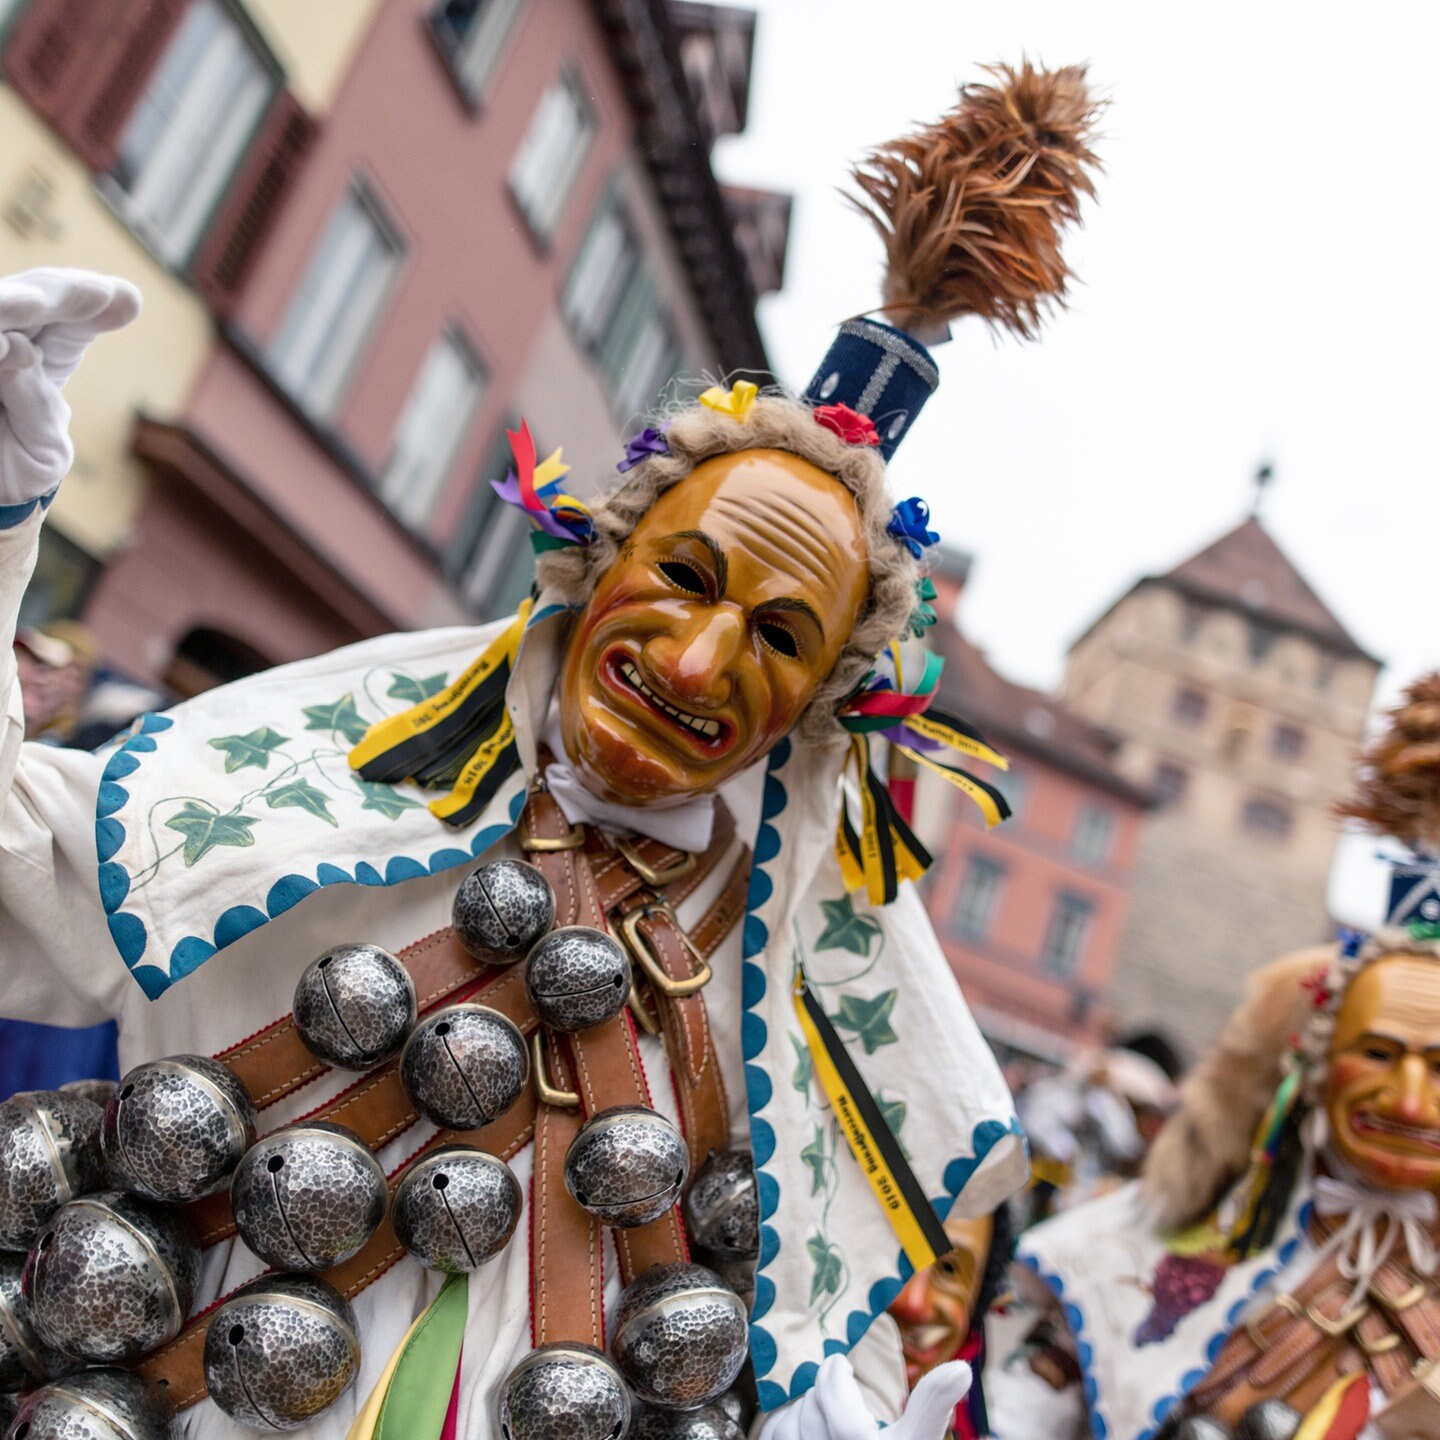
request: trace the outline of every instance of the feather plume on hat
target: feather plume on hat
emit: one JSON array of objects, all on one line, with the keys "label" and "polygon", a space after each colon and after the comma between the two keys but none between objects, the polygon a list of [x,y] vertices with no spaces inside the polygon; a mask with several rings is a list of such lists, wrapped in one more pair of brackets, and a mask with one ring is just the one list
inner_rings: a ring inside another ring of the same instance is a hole
[{"label": "feather plume on hat", "polygon": [[1091,145],[1101,103],[1090,94],[1083,65],[1045,71],[1025,61],[1017,69],[1003,64],[985,68],[995,83],[963,86],[958,105],[941,119],[873,150],[851,172],[860,194],[846,197],[877,229],[888,247],[882,306],[889,320],[923,341],[943,335],[950,321],[971,314],[1025,338],[1033,338],[1048,304],[1063,304],[1070,273],[1060,249],[1065,227],[1079,222],[1082,197],[1094,195],[1092,173],[1101,167]]}]

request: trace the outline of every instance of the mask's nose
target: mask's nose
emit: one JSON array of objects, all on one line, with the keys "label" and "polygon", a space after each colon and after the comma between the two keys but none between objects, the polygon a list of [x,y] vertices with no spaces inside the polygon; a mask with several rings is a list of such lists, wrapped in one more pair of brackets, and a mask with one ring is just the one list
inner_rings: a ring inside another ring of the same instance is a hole
[{"label": "mask's nose", "polygon": [[645,647],[645,658],[654,676],[678,702],[701,711],[717,709],[729,700],[733,687],[733,667],[744,650],[748,636],[744,615],[735,607],[723,604],[711,607],[695,607],[678,628],[650,640]]}]

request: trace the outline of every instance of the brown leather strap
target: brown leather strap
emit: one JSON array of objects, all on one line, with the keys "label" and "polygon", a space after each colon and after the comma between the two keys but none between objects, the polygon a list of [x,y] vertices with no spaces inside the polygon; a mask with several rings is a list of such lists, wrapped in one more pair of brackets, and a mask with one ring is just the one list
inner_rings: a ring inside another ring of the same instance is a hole
[{"label": "brown leather strap", "polygon": [[[178,1411],[196,1403],[207,1394],[203,1371],[203,1354],[206,1329],[211,1315],[228,1297],[223,1296],[189,1322],[177,1338],[148,1357],[137,1369],[146,1380],[165,1389],[168,1402]],[[535,1132],[537,1104],[529,1089],[510,1111],[482,1130],[463,1132],[441,1131],[391,1176],[391,1192],[410,1164],[436,1146],[449,1143],[470,1144],[508,1161],[529,1143]],[[355,1257],[325,1274],[324,1278],[351,1299],[395,1265],[405,1254],[387,1216],[378,1231]]]}]

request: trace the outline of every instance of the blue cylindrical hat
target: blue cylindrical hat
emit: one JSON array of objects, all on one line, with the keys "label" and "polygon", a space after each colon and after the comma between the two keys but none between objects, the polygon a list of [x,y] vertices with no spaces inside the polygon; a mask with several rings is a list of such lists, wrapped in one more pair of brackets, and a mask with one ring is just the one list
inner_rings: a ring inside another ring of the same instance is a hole
[{"label": "blue cylindrical hat", "polygon": [[872,420],[879,435],[881,455],[888,462],[939,382],[938,369],[928,350],[908,334],[878,321],[860,318],[845,321],[803,395],[812,405],[842,404]]}]

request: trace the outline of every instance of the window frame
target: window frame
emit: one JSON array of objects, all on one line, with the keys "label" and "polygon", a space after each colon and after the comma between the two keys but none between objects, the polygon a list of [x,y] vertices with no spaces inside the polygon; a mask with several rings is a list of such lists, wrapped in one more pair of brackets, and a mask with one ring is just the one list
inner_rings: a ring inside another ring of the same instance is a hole
[{"label": "window frame", "polygon": [[[1078,975],[1081,970],[1097,907],[1091,898],[1066,890],[1056,892],[1037,961],[1041,969],[1054,977],[1068,980]],[[1056,938],[1062,916],[1078,917],[1079,927],[1067,961],[1051,943]]]},{"label": "window frame", "polygon": [[[425,532],[454,475],[455,468],[482,410],[491,372],[478,345],[462,320],[452,317],[443,323],[425,350],[392,430],[390,451],[384,467],[375,476],[375,492],[388,511],[409,529],[421,534]],[[423,513],[413,517],[405,512],[388,489],[399,452],[397,440],[436,348],[447,344],[457,353],[473,384],[472,398],[463,421],[456,429],[444,456],[432,477]]]},{"label": "window frame", "polygon": [[[432,0],[423,17],[423,23],[449,76],[466,108],[473,113],[477,113],[502,70],[507,50],[511,49],[528,0],[488,0],[487,8],[492,15],[497,8],[508,7],[509,12],[483,71],[478,77],[472,73],[470,62],[471,53],[477,46],[477,30],[459,37],[443,18],[444,0]],[[486,22],[482,16],[478,29],[483,30]]]},{"label": "window frame", "polygon": [[[1186,767],[1172,760],[1163,759],[1157,764],[1151,784],[1151,788],[1157,799],[1158,808],[1162,810],[1174,809],[1184,802],[1190,787],[1191,773]],[[1179,784],[1172,787],[1162,783],[1161,776],[1168,773],[1179,777]]]},{"label": "window frame", "polygon": [[1210,697],[1205,691],[1194,685],[1184,684],[1175,692],[1171,706],[1171,719],[1178,723],[1193,727],[1198,727],[1204,724],[1210,713]]},{"label": "window frame", "polygon": [[[1117,834],[1117,818],[1113,809],[1095,801],[1083,801],[1078,811],[1070,845],[1070,854],[1079,864],[1102,869],[1110,863]],[[1092,832],[1100,837],[1097,843],[1093,838]]]},{"label": "window frame", "polygon": [[1270,754],[1275,758],[1287,762],[1298,762],[1303,759],[1307,747],[1308,735],[1303,727],[1290,721],[1282,721],[1275,722],[1271,732]]},{"label": "window frame", "polygon": [[[965,865],[950,908],[947,927],[952,936],[965,943],[983,943],[988,939],[998,911],[1002,889],[1008,874],[1008,867],[993,855],[972,849],[965,857]],[[979,886],[972,886],[972,877],[977,878],[985,875],[988,887],[983,894],[983,911],[977,924],[967,924],[963,912],[973,906],[969,903]]]},{"label": "window frame", "polygon": [[[147,169],[143,164],[127,184],[117,178],[126,141],[185,24],[199,9],[192,3],[155,62],[117,134],[114,158],[108,170],[95,176],[96,191],[146,250],[169,271],[184,275],[198,255],[229,194],[231,186],[244,167],[258,138],[264,133],[266,121],[287,80],[284,69],[243,7],[232,0],[207,0],[233,28],[256,64],[267,87],[246,132],[237,140],[228,162],[211,172],[219,178],[182,245],[141,211],[134,194],[134,179]],[[151,164],[160,146],[153,146],[146,163]],[[8,24],[0,19],[0,42]],[[228,112],[221,112],[222,128],[229,120]],[[195,186],[186,184],[187,193]]]},{"label": "window frame", "polygon": [[[541,92],[519,143],[506,170],[505,189],[525,225],[533,243],[544,253],[548,253],[573,198],[591,151],[600,133],[600,115],[587,95],[580,68],[568,60],[562,65]],[[537,122],[555,86],[565,87],[576,103],[576,109],[586,120],[585,144],[574,151],[576,157],[562,194],[552,214],[547,217],[532,212],[526,190],[517,184],[517,172],[522,156],[529,150]]]},{"label": "window frame", "polygon": [[[263,351],[268,372],[291,402],[311,420],[323,425],[331,424],[343,405],[401,286],[410,257],[410,237],[396,220],[394,211],[366,170],[352,171],[311,246],[304,265],[292,284],[290,297]],[[379,299],[355,336],[350,353],[333,376],[325,403],[314,403],[315,382],[302,391],[285,373],[278,348],[303,285],[307,282],[342,205],[353,201],[366,213],[394,257],[394,265]]]},{"label": "window frame", "polygon": [[[1248,836],[1268,844],[1282,845],[1288,842],[1293,834],[1295,825],[1295,815],[1290,806],[1284,801],[1268,795],[1249,795],[1242,805],[1240,820],[1242,831]],[[1283,826],[1272,825],[1266,820],[1260,824],[1256,822],[1262,815],[1283,817]]]}]

